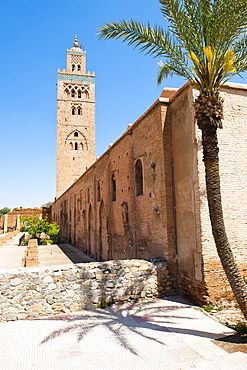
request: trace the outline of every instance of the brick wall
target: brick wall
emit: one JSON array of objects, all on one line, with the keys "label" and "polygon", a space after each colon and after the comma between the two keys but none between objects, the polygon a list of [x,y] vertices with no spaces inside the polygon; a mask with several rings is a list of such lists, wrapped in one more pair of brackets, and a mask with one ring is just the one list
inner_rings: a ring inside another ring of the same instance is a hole
[{"label": "brick wall", "polygon": [[[161,98],[106,151],[65,193],[56,200],[52,207],[53,220],[61,224],[62,236],[67,240],[101,260],[135,258],[161,257],[169,259],[169,270],[173,277],[175,274],[175,251],[174,222],[170,215],[173,211],[173,195],[171,169],[172,162],[171,157],[171,132],[170,123],[166,123],[167,99]],[[143,179],[143,194],[136,196],[135,163],[141,160]],[[113,201],[113,175],[116,186],[116,197]]]},{"label": "brick wall", "polygon": [[[237,263],[243,273],[246,277],[247,255],[246,251],[247,245],[247,201],[245,190],[247,183],[247,132],[246,128],[247,116],[247,87],[244,85],[233,84],[229,83],[221,91],[221,95],[224,100],[224,114],[223,129],[218,131],[221,189],[224,217],[227,234]],[[217,300],[222,297],[226,298],[233,297],[231,290],[218,258],[212,235],[209,217],[205,187],[205,183],[204,166],[202,160],[201,135],[197,129],[198,165],[200,196],[201,241],[202,245],[203,256],[204,276],[208,290],[208,295],[210,300]]]},{"label": "brick wall", "polygon": [[[170,278],[176,279],[178,289],[191,296],[199,302],[229,296],[229,289],[216,252],[212,236],[207,207],[200,133],[194,124],[193,107],[194,93],[188,83],[178,90],[164,90],[161,96],[69,189],[56,200],[52,207],[52,219],[61,225],[63,237],[100,260],[136,258],[145,258],[159,256],[167,259]],[[246,138],[247,132],[245,126],[247,110],[246,105],[247,87],[229,84],[222,91],[225,107],[224,129],[219,131],[221,182],[226,227],[233,250],[241,269],[245,270],[246,256],[245,250],[247,205],[244,192],[247,176],[246,166],[247,156]],[[143,174],[143,194],[136,196],[136,177],[135,166],[137,161],[141,161]]]}]

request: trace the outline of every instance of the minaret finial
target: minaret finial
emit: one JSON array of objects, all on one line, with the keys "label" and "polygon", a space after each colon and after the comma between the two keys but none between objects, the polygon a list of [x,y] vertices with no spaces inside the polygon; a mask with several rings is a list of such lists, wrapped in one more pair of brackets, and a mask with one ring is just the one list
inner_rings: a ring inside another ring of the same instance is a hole
[{"label": "minaret finial", "polygon": [[75,35],[74,40],[74,47],[78,47],[79,46],[78,41],[77,35]]}]

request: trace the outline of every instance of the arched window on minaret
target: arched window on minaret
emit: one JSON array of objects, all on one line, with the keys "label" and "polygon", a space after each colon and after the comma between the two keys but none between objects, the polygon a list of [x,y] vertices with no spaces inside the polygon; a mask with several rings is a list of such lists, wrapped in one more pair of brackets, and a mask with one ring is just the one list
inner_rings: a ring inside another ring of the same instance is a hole
[{"label": "arched window on minaret", "polygon": [[81,98],[81,90],[78,90],[78,98]]},{"label": "arched window on minaret", "polygon": [[71,97],[75,97],[75,91],[74,88],[71,92]]},{"label": "arched window on minaret", "polygon": [[81,115],[81,108],[79,106],[78,111],[78,115]]},{"label": "arched window on minaret", "polygon": [[89,99],[89,93],[87,89],[86,89],[83,91],[85,99]]},{"label": "arched window on minaret", "polygon": [[77,67],[77,71],[80,71],[81,70],[81,66],[79,64]]},{"label": "arched window on minaret", "polygon": [[72,115],[75,115],[75,109],[76,108],[72,107]]},{"label": "arched window on minaret", "polygon": [[72,64],[72,71],[75,71],[75,66],[76,65]]}]

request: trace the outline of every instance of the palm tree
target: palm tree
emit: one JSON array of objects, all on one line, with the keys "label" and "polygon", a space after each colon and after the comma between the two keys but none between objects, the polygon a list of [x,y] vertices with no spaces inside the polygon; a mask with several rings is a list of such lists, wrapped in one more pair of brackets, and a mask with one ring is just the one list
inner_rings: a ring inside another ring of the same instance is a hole
[{"label": "palm tree", "polygon": [[159,0],[161,7],[161,12],[166,23],[165,30],[158,26],[151,27],[149,23],[146,25],[141,22],[122,20],[105,25],[99,29],[99,37],[103,39],[118,38],[154,57],[164,58],[159,64],[159,68],[157,80],[160,84],[163,79],[174,74],[181,76],[189,80],[199,90],[199,94],[194,103],[195,116],[198,126],[202,132],[203,158],[205,168],[207,195],[212,231],[219,257],[237,301],[247,320],[247,288],[235,262],[225,229],[222,208],[220,185],[217,129],[222,128],[223,108],[223,101],[219,94],[219,90],[223,84],[233,76],[247,70],[247,0]]}]

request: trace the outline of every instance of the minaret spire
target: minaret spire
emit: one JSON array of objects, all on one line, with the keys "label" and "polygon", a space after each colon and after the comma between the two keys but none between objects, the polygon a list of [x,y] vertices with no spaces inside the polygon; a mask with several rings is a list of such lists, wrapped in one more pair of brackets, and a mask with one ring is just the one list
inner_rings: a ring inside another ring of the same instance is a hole
[{"label": "minaret spire", "polygon": [[74,47],[78,47],[79,46],[78,41],[77,35],[75,35],[74,40],[74,44],[73,45]]}]

